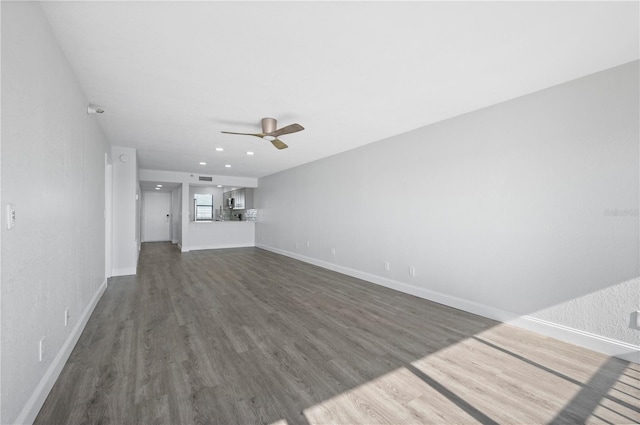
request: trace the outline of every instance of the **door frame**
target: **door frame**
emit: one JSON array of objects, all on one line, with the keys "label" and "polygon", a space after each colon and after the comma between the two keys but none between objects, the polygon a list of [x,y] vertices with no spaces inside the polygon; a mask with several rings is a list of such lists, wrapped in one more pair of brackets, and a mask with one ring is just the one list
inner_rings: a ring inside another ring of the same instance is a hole
[{"label": "door frame", "polygon": [[105,279],[112,277],[112,257],[113,253],[112,238],[112,214],[113,200],[112,202],[113,194],[113,171],[112,166],[109,162],[107,153],[105,156],[105,203],[104,216],[105,238]]},{"label": "door frame", "polygon": [[[141,242],[162,242],[166,241],[171,242],[172,240],[172,196],[171,192],[163,191],[142,190],[141,202]],[[169,220],[167,220],[168,235],[168,239],[164,240],[149,240],[146,234],[147,207],[146,196],[147,193],[157,195],[162,195],[167,197],[168,201],[168,206]]]}]

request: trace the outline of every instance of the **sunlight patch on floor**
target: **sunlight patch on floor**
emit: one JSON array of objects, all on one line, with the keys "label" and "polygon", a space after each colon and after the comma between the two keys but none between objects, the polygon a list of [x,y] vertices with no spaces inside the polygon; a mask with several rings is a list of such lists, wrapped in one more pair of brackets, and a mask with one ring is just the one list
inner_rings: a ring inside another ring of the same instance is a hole
[{"label": "sunlight patch on floor", "polygon": [[[431,423],[474,422],[474,418],[463,411],[409,370],[403,367],[392,371],[332,398],[305,409],[304,414],[310,424],[327,424],[348,423],[352,424]],[[437,409],[431,409],[435,405]]]},{"label": "sunlight patch on floor", "polygon": [[570,422],[576,420],[580,423],[640,423],[640,374],[635,365],[587,350],[582,351],[562,341],[538,336],[532,337],[531,332],[505,324],[501,324],[439,350],[304,410],[305,419],[311,424],[365,423],[370,424],[411,423],[481,423],[485,424]]}]

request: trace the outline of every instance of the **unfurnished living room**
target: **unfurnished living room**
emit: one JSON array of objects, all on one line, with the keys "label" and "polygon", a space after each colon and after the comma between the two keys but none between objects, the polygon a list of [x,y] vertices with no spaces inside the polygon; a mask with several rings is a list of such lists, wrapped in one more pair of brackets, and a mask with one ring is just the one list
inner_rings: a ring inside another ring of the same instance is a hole
[{"label": "unfurnished living room", "polygon": [[0,424],[269,424],[640,424],[640,1],[450,1],[255,1],[1,1],[0,278]]}]

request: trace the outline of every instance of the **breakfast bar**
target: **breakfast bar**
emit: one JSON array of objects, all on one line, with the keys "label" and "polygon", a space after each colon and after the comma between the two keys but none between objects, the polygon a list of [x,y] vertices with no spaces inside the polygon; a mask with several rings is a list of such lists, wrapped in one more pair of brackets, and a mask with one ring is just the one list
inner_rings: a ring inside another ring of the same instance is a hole
[{"label": "breakfast bar", "polygon": [[255,222],[251,221],[203,221],[198,222],[190,222],[188,227],[189,233],[189,250],[198,250],[228,248],[247,247],[251,247],[255,246]]}]

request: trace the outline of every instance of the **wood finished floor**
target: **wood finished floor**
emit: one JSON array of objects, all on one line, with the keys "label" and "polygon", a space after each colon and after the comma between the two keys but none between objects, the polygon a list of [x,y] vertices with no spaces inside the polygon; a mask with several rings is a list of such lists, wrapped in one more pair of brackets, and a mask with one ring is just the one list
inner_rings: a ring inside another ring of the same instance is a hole
[{"label": "wood finished floor", "polygon": [[422,424],[482,423],[487,424],[640,423],[640,366],[391,290],[255,248],[191,252],[182,254],[169,243],[144,243],[137,277],[113,278],[37,418],[36,424]]}]

